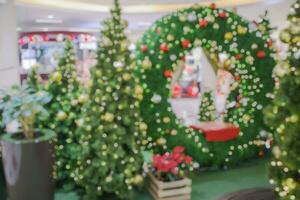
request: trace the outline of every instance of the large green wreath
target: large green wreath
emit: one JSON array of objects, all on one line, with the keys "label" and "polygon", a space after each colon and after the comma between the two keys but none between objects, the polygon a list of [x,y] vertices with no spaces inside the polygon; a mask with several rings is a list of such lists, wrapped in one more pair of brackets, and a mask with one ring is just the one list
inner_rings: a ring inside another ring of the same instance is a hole
[{"label": "large green wreath", "polygon": [[[141,106],[143,119],[148,123],[151,142],[149,148],[157,150],[166,150],[178,145],[184,146],[189,154],[203,166],[227,166],[257,155],[260,133],[265,127],[263,121],[262,110],[270,101],[268,94],[272,91],[274,84],[272,77],[272,72],[275,62],[272,56],[274,52],[270,41],[263,39],[261,32],[250,23],[235,13],[216,8],[214,4],[209,7],[203,7],[196,5],[190,8],[170,14],[157,21],[144,35],[138,45],[137,55],[138,73],[144,89],[144,99]],[[173,70],[190,50],[199,46],[210,52],[226,53],[230,58],[226,64],[230,72],[234,75],[235,79],[228,102],[235,106],[226,112],[226,121],[234,123],[240,127],[241,133],[237,139],[226,142],[207,142],[202,134],[190,128],[181,125],[173,112],[169,102],[171,77]]]}]

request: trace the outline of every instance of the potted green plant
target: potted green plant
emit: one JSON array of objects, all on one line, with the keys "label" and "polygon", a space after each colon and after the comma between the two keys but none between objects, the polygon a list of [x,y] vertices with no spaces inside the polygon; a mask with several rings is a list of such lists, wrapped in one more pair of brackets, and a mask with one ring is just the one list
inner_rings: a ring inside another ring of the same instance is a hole
[{"label": "potted green plant", "polygon": [[8,196],[8,200],[53,200],[54,188],[54,182],[52,177],[54,160],[53,153],[53,146],[52,141],[56,134],[51,131],[35,129],[38,121],[47,119],[48,115],[47,111],[43,107],[46,103],[50,102],[51,98],[48,93],[41,91],[36,93],[28,87],[14,87],[8,92],[2,92],[0,99],[0,109],[2,112],[2,123],[6,128],[6,133],[1,136],[2,154],[2,158]]}]

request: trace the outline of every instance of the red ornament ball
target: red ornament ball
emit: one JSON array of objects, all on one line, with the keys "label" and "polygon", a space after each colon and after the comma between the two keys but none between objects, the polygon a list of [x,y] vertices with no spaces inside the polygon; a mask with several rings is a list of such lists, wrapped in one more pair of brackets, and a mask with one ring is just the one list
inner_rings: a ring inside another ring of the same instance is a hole
[{"label": "red ornament ball", "polygon": [[201,19],[200,21],[199,19],[199,24],[201,28],[204,28],[208,26],[208,21],[205,19]]},{"label": "red ornament ball", "polygon": [[187,39],[185,39],[181,41],[181,44],[182,48],[186,49],[189,48],[190,44],[190,41]]},{"label": "red ornament ball", "polygon": [[141,51],[145,53],[146,52],[148,51],[148,46],[146,45],[141,45]]},{"label": "red ornament ball", "polygon": [[258,51],[256,55],[257,55],[257,57],[261,59],[265,58],[266,54],[265,51],[261,50],[259,51]]},{"label": "red ornament ball", "polygon": [[165,53],[169,51],[169,49],[168,44],[164,43],[163,42],[160,46],[160,51],[164,52]]},{"label": "red ornament ball", "polygon": [[224,11],[223,11],[218,14],[219,18],[224,19],[227,17],[227,13]]},{"label": "red ornament ball", "polygon": [[241,54],[236,54],[235,56],[236,60],[240,60],[242,56]]},{"label": "red ornament ball", "polygon": [[186,56],[182,56],[181,59],[182,61],[186,61]]},{"label": "red ornament ball", "polygon": [[164,76],[167,78],[172,78],[173,74],[172,70],[165,70],[164,72]]},{"label": "red ornament ball", "polygon": [[214,10],[217,8],[216,3],[211,3],[210,6],[211,9]]},{"label": "red ornament ball", "polygon": [[238,75],[236,75],[235,78],[236,81],[239,81],[240,80],[240,76]]}]

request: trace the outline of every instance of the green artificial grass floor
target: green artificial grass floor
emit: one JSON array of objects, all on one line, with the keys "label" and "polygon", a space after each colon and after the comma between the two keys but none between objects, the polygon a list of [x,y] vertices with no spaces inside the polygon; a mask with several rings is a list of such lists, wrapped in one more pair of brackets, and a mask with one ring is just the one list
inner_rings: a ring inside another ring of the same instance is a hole
[{"label": "green artificial grass floor", "polygon": [[[228,193],[243,189],[258,187],[270,187],[268,181],[267,172],[267,168],[269,159],[265,158],[260,159],[246,163],[239,167],[234,169],[218,171],[202,172],[193,177],[193,185],[192,200],[215,200],[220,197]],[[57,192],[55,196],[55,200],[79,200],[79,197],[74,193],[63,193]],[[152,199],[146,190],[145,192],[138,195],[137,196],[136,200],[152,200]],[[3,186],[0,185],[0,199],[2,200],[1,195],[3,192]]]},{"label": "green artificial grass floor", "polygon": [[[269,159],[263,158],[244,164],[240,167],[228,170],[205,172],[201,172],[193,178],[192,200],[215,200],[220,197],[228,193],[243,189],[258,187],[270,187],[268,181],[267,172],[267,168]],[[73,193],[66,194],[58,193],[57,192],[55,200],[78,200],[79,198]],[[153,200],[148,193],[149,192],[145,192],[137,196],[136,200]]]}]

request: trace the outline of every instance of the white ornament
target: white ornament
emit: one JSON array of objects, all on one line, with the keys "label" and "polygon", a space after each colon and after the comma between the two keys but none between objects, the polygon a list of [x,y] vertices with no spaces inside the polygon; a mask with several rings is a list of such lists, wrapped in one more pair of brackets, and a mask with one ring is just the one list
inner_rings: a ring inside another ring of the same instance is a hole
[{"label": "white ornament", "polygon": [[188,21],[191,22],[192,22],[196,21],[197,17],[194,13],[190,13],[188,16]]},{"label": "white ornament", "polygon": [[124,67],[124,63],[119,61],[115,61],[113,64],[113,65],[115,68],[119,68]]},{"label": "white ornament", "polygon": [[170,60],[173,61],[175,61],[177,58],[177,56],[173,54],[170,56]]},{"label": "white ornament", "polygon": [[155,93],[151,99],[152,102],[157,104],[161,102],[162,98],[160,95],[156,94]]}]

